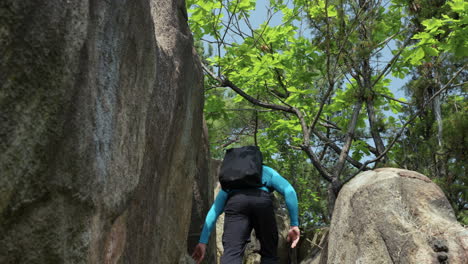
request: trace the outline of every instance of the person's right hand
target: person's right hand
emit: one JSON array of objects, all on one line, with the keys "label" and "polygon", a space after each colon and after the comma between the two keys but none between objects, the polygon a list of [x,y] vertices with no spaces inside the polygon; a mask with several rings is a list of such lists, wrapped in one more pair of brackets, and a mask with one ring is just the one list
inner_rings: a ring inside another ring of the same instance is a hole
[{"label": "person's right hand", "polygon": [[300,236],[300,231],[298,227],[296,226],[291,226],[287,236],[287,241],[290,242],[291,242],[291,248],[295,248],[299,240]]},{"label": "person's right hand", "polygon": [[206,249],[206,244],[202,243],[198,243],[196,246],[192,255],[192,258],[197,262],[195,263],[200,264],[203,259],[205,255]]}]

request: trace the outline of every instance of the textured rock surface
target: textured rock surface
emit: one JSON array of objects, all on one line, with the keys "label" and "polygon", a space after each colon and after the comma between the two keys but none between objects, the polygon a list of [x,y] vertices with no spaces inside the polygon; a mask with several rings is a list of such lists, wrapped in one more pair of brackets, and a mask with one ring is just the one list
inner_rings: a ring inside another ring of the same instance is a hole
[{"label": "textured rock surface", "polygon": [[201,69],[194,55],[191,36],[187,27],[184,2],[180,0],[57,1],[5,0],[0,5],[0,204],[0,263],[176,263],[185,261],[186,245],[192,200],[192,182],[203,159],[202,144],[202,109],[203,103]]},{"label": "textured rock surface", "polygon": [[[191,219],[189,234],[187,240],[188,252],[193,253],[194,247],[198,244],[202,228],[203,227],[206,215],[211,207],[214,199],[214,192],[212,191],[217,180],[218,167],[219,161],[209,159],[208,133],[206,125],[204,123],[204,128],[203,139],[205,147],[199,150],[207,154],[200,156],[201,160],[199,160],[193,188],[193,197]],[[215,242],[216,231],[213,229],[210,241],[207,246],[207,250],[204,259],[204,263],[216,263],[216,240]]]},{"label": "textured rock surface", "polygon": [[438,186],[430,181],[427,177],[416,172],[399,169],[385,168],[362,173],[345,185],[339,194],[336,204],[330,231],[327,263],[331,264],[346,263],[361,263],[365,264],[382,263],[415,263],[439,263],[462,264],[468,263],[468,230],[460,225],[456,220],[450,204]]}]

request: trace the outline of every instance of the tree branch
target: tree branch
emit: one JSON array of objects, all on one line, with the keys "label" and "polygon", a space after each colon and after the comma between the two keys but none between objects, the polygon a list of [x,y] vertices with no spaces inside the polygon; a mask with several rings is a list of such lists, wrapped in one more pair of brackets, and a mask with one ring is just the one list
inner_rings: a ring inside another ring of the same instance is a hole
[{"label": "tree branch", "polygon": [[319,124],[324,127],[328,128],[332,128],[338,130],[342,130],[339,126],[332,122],[328,120],[320,119],[324,121],[325,122],[320,122]]},{"label": "tree branch", "polygon": [[379,82],[381,78],[387,74],[387,71],[391,69],[396,61],[409,43],[412,37],[412,35],[407,38],[402,46],[398,52],[393,57],[388,63],[386,66],[373,82],[371,85],[372,88]]},{"label": "tree branch", "polygon": [[246,93],[241,89],[234,84],[229,80],[225,78],[223,80],[221,76],[216,76],[207,66],[202,63],[202,66],[206,73],[211,77],[217,81],[222,86],[228,87],[235,91],[238,94],[248,101],[255,105],[257,105],[266,108],[276,110],[287,112],[294,114],[297,114],[295,109],[291,107],[285,107],[285,106],[266,103],[256,99]]},{"label": "tree branch", "polygon": [[351,175],[342,182],[341,187],[348,182],[357,175],[361,172],[364,167],[381,159],[393,146],[403,133],[407,126],[415,120],[425,109],[432,101],[444,91],[448,89],[451,82],[453,82],[458,75],[468,66],[464,65],[460,70],[455,73],[452,77],[441,89],[431,96],[415,114],[406,122],[404,124],[392,141],[387,147],[384,152],[379,154],[379,156],[372,160],[366,161],[357,172]]},{"label": "tree branch", "polygon": [[[318,131],[317,130],[313,130],[312,133],[315,135],[334,151],[338,154],[339,154],[343,151],[339,147],[328,138],[322,134]],[[362,163],[359,162],[353,159],[348,155],[346,157],[346,161],[347,161],[355,167],[358,168],[362,167]]]},{"label": "tree branch", "polygon": [[313,130],[323,110],[325,104],[328,99],[329,98],[334,87],[334,83],[329,83],[329,86],[327,91],[322,100],[320,104],[319,109],[317,113],[314,118],[314,119],[309,128],[309,130]]},{"label": "tree branch", "polygon": [[457,84],[451,85],[452,89],[453,87],[462,86],[468,84],[468,82],[461,82],[463,83],[459,83]]},{"label": "tree branch", "polygon": [[398,102],[402,104],[410,105],[410,103],[399,100],[387,95],[380,93],[376,93],[378,92],[374,93],[380,96],[382,96],[390,100]]},{"label": "tree branch", "polygon": [[317,169],[322,177],[329,182],[331,182],[333,181],[333,177],[332,176],[322,165],[317,157],[313,152],[309,146],[302,145],[301,148],[307,155],[310,159],[313,164]]},{"label": "tree branch", "polygon": [[339,157],[339,159],[336,166],[335,167],[335,171],[334,176],[337,180],[343,169],[346,158],[348,155],[352,142],[354,138],[354,133],[359,116],[360,111],[362,107],[362,101],[360,100],[356,103],[353,114],[352,119],[350,122],[349,128],[347,132],[347,137],[346,135],[345,143]]},{"label": "tree branch", "polygon": [[[239,133],[237,133],[235,138],[231,139],[227,142],[220,146],[222,147],[219,148],[225,148],[234,143],[240,140],[240,137],[242,134],[247,128],[248,127],[243,127]],[[230,137],[226,138],[229,139],[229,138]]]},{"label": "tree branch", "polygon": [[236,12],[239,2],[240,1],[236,1],[236,4],[233,11],[233,15],[232,13],[231,15],[227,7],[226,10],[228,10],[227,14],[228,12],[229,19],[228,24],[226,26],[226,30],[223,35],[221,39],[222,42],[224,42],[224,40],[228,31],[229,28],[230,30],[231,21],[232,23],[232,18],[234,17],[234,13]]},{"label": "tree branch", "polygon": [[315,154],[311,150],[309,145],[310,137],[310,131],[309,131],[302,113],[300,110],[292,107],[286,107],[281,105],[269,104],[256,99],[251,96],[247,94],[241,89],[235,85],[228,79],[216,76],[207,66],[202,63],[202,67],[207,74],[212,78],[216,80],[221,86],[225,86],[231,88],[238,94],[253,104],[266,108],[290,113],[295,114],[298,118],[301,124],[303,130],[304,136],[304,145],[300,148],[305,151],[308,156],[323,178],[332,183],[332,178],[330,173],[326,171],[326,170],[322,165]]},{"label": "tree branch", "polygon": [[270,112],[274,110],[264,110],[252,108],[240,108],[238,109],[226,109],[226,111],[248,111],[263,112]]},{"label": "tree branch", "polygon": [[382,153],[385,149],[385,148],[384,144],[377,127],[377,120],[375,112],[374,103],[373,99],[369,99],[371,100],[367,100],[366,105],[367,112],[369,125],[370,127],[370,131],[375,145],[377,149],[378,154]]},{"label": "tree branch", "polygon": [[300,122],[303,132],[304,136],[303,134],[304,145],[309,146],[310,142],[310,131],[308,128],[304,118],[303,114],[299,109],[295,108],[294,108],[296,116],[297,116]]}]

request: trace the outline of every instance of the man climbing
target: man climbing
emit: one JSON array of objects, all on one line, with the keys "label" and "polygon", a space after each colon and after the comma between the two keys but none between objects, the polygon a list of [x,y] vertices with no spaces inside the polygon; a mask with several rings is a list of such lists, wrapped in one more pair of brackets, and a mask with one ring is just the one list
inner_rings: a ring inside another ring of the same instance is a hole
[{"label": "man climbing", "polygon": [[275,190],[284,195],[290,218],[290,229],[286,240],[291,243],[291,248],[296,247],[300,237],[300,231],[298,227],[298,204],[296,192],[289,182],[273,169],[263,164],[261,153],[257,146],[248,146],[227,150],[220,172],[220,182],[222,187],[206,217],[199,242],[195,247],[192,258],[199,264],[204,258],[209,237],[219,215],[225,211],[224,230],[222,239],[224,250],[221,260],[221,264],[241,264],[246,246],[250,238],[250,234],[253,228],[261,246],[260,252],[262,264],[278,263],[277,251],[278,235],[271,194]]}]

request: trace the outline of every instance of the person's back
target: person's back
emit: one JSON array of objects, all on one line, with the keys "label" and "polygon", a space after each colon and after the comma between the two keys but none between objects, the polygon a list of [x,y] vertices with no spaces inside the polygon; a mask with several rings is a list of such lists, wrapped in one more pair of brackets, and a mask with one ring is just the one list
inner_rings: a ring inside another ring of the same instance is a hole
[{"label": "person's back", "polygon": [[295,247],[299,239],[300,232],[298,226],[298,207],[296,194],[294,189],[288,181],[282,177],[273,169],[263,164],[261,176],[262,186],[255,188],[225,189],[220,190],[213,205],[207,215],[200,239],[200,243],[196,246],[192,257],[199,263],[203,259],[210,234],[219,215],[224,211],[225,215],[224,231],[222,240],[224,249],[224,252],[221,258],[221,264],[227,264],[242,263],[243,255],[252,230],[254,229],[261,246],[260,254],[262,257],[262,263],[278,263],[277,252],[278,235],[273,205],[271,197],[271,192],[275,190],[284,195],[291,222],[291,226],[288,236],[288,241],[291,240],[291,247]]}]

